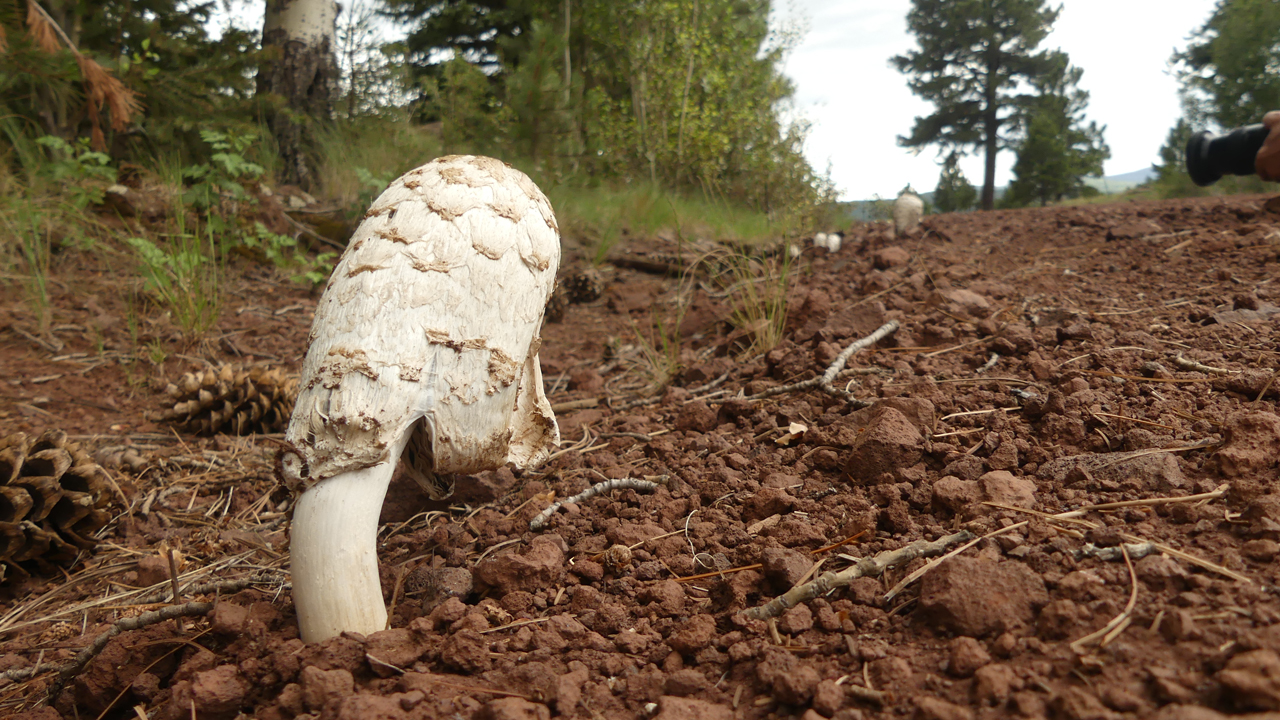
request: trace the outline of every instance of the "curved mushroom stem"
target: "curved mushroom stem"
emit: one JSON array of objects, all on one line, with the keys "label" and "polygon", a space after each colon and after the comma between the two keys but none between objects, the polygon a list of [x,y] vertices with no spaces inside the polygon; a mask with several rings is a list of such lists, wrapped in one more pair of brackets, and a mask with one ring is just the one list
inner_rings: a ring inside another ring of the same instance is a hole
[{"label": "curved mushroom stem", "polygon": [[341,474],[322,480],[303,492],[295,507],[291,533],[291,571],[294,601],[302,640],[308,643],[321,641],[348,631],[367,635],[385,629],[387,616],[378,570],[377,547],[378,520],[388,486],[408,437],[408,433],[391,447],[388,459],[371,467]]}]

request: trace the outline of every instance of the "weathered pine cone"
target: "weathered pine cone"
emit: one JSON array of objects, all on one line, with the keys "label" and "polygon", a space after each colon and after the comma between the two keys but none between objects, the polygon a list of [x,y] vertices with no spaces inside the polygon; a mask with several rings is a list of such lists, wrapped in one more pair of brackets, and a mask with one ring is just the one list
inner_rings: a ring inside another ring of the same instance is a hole
[{"label": "weathered pine cone", "polygon": [[567,293],[563,285],[557,284],[551,295],[549,296],[544,315],[545,320],[549,323],[558,323],[563,322],[564,316],[570,301]]},{"label": "weathered pine cone", "polygon": [[159,413],[158,418],[173,423],[183,430],[197,434],[214,434],[220,432],[237,435],[283,432],[288,425],[298,390],[297,376],[266,365],[241,366],[227,363],[215,369],[185,374],[176,382],[168,385],[164,391],[175,404]]},{"label": "weathered pine cone", "polygon": [[570,302],[575,304],[593,302],[602,296],[604,289],[604,282],[600,272],[594,267],[585,267],[573,271],[566,276],[561,284]]},{"label": "weathered pine cone", "polygon": [[93,535],[110,520],[110,481],[105,471],[77,445],[68,441],[66,432],[49,429],[33,440],[21,431],[0,439],[0,561],[11,563],[64,563],[75,558],[79,550],[93,548],[97,542]]}]

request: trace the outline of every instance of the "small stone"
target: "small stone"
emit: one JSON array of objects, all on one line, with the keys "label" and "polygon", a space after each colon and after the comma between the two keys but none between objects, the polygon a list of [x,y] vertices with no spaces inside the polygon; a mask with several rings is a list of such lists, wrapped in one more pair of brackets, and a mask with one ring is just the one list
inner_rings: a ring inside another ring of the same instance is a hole
[{"label": "small stone", "polygon": [[1120,720],[1121,715],[1105,707],[1096,695],[1082,688],[1076,687],[1068,687],[1053,700],[1053,705],[1058,714],[1066,720]]},{"label": "small stone", "polygon": [[964,480],[952,475],[948,475],[935,482],[932,488],[932,501],[935,508],[946,510],[954,514],[959,513],[966,507],[979,501],[980,491],[977,481],[969,480]]},{"label": "small stone", "polygon": [[692,402],[686,403],[680,411],[676,418],[675,429],[682,431],[709,432],[717,426],[717,413],[703,401],[699,400]]},{"label": "small stone", "polygon": [[853,479],[865,483],[880,482],[883,477],[899,469],[909,467],[920,461],[923,455],[923,437],[913,424],[900,411],[885,406],[881,411],[872,416],[864,430],[857,434],[845,462],[845,469]]},{"label": "small stone", "polygon": [[977,670],[974,674],[974,695],[978,703],[988,705],[1003,705],[1018,686],[1018,680],[1014,671],[1010,666],[1003,664],[989,664]]},{"label": "small stone", "polygon": [[779,630],[789,635],[798,635],[813,628],[813,614],[807,604],[801,604],[790,609],[779,618],[778,623]]},{"label": "small stone", "polygon": [[845,690],[833,680],[824,680],[816,686],[811,705],[812,709],[822,716],[829,718],[834,716],[844,704],[846,695]]},{"label": "small stone", "polygon": [[964,635],[978,637],[1031,622],[1036,610],[1048,603],[1048,594],[1042,578],[1025,565],[1015,561],[996,562],[983,558],[955,557],[942,564],[924,577],[920,602],[921,614],[940,628]]},{"label": "small stone", "polygon": [[494,588],[499,596],[518,590],[534,592],[560,584],[566,572],[561,538],[549,535],[535,536],[524,553],[511,552],[486,560],[476,567],[475,578],[480,584]]},{"label": "small stone", "polygon": [[924,696],[913,698],[916,708],[915,719],[920,720],[973,720],[974,714],[971,710],[935,697]]},{"label": "small stone", "polygon": [[1006,470],[997,470],[983,474],[977,481],[985,501],[1016,507],[1031,508],[1035,501],[1036,486],[1034,482],[1026,478],[1016,477]]},{"label": "small stone", "polygon": [[905,265],[910,261],[910,253],[902,247],[896,246],[889,246],[878,250],[874,253],[873,262],[876,269],[884,270]]},{"label": "small stone", "polygon": [[1246,542],[1242,548],[1242,554],[1249,559],[1264,563],[1270,563],[1280,551],[1280,544],[1273,540],[1267,539],[1254,539]]},{"label": "small stone", "polygon": [[700,614],[692,617],[679,626],[667,639],[667,644],[674,650],[684,655],[694,655],[700,650],[709,646],[717,636],[715,618],[708,614]]},{"label": "small stone", "polygon": [[1262,649],[1243,653],[1232,658],[1217,675],[1217,679],[1227,691],[1227,695],[1239,709],[1273,711],[1280,710],[1280,658],[1274,650]]},{"label": "small stone", "polygon": [[551,716],[550,709],[544,704],[531,702],[522,698],[508,697],[490,701],[474,716],[477,720],[549,720]]},{"label": "small stone", "polygon": [[991,656],[982,644],[972,637],[960,636],[952,641],[950,649],[949,672],[958,677],[971,677],[975,671],[991,662]]},{"label": "small stone", "polygon": [[677,697],[669,695],[662,695],[658,701],[658,711],[652,720],[733,720],[733,712],[729,707],[691,698]]}]

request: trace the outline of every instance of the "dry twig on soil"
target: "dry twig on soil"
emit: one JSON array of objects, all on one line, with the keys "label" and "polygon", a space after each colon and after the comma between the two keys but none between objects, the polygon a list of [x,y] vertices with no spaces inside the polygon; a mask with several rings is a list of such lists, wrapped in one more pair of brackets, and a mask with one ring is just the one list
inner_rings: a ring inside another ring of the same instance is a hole
[{"label": "dry twig on soil", "polygon": [[632,489],[642,491],[652,491],[669,480],[669,476],[663,475],[647,479],[625,478],[612,479],[595,484],[582,492],[564,500],[554,502],[535,517],[530,523],[530,530],[534,532],[540,532],[560,507],[567,503],[579,503],[597,495],[617,489]]},{"label": "dry twig on soil", "polygon": [[58,676],[50,686],[48,693],[49,699],[56,698],[64,686],[88,665],[106,646],[111,639],[122,632],[135,630],[175,618],[207,615],[214,607],[214,603],[204,602],[192,602],[181,605],[174,605],[120,620],[95,638],[93,642],[70,661],[59,668]]},{"label": "dry twig on soil", "polygon": [[793,607],[848,585],[857,578],[878,576],[891,566],[903,565],[919,557],[927,557],[938,554],[953,544],[967,542],[975,538],[972,532],[964,530],[933,541],[916,541],[896,550],[883,552],[871,558],[864,558],[854,565],[844,570],[828,572],[809,583],[799,585],[764,605],[745,610],[743,614],[754,619],[766,619],[778,617]]},{"label": "dry twig on soil", "polygon": [[1193,360],[1186,358],[1180,353],[1173,360],[1174,364],[1183,369],[1202,372],[1210,374],[1227,375],[1239,372],[1225,369],[1208,366]]},{"label": "dry twig on soil", "polygon": [[712,402],[726,402],[730,400],[755,401],[781,394],[812,389],[818,389],[829,394],[846,400],[857,409],[869,406],[870,402],[858,399],[851,393],[833,385],[835,378],[844,368],[849,359],[857,352],[870,346],[899,329],[900,324],[896,319],[885,324],[869,335],[852,342],[839,354],[822,375],[791,384],[771,388],[750,396],[719,399]]}]

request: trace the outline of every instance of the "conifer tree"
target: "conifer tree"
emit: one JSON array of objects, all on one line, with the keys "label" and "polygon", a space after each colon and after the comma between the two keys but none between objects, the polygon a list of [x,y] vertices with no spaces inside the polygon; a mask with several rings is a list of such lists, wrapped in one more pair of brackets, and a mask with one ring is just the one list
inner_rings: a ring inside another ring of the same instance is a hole
[{"label": "conifer tree", "polygon": [[1019,206],[1038,201],[1041,205],[1079,195],[1084,187],[1083,177],[1102,174],[1104,160],[1111,154],[1103,138],[1104,128],[1093,122],[1085,123],[1084,114],[1088,100],[1088,93],[1078,87],[1083,72],[1080,68],[1071,66],[1065,53],[1056,52],[1051,55],[1054,67],[1033,82],[1039,94],[1026,102],[1027,112],[1026,135],[1017,148],[1018,156],[1013,171],[1016,178],[1010,183],[1007,200],[1010,205]]},{"label": "conifer tree", "polygon": [[914,148],[937,144],[944,151],[981,148],[986,157],[980,207],[990,210],[994,205],[996,157],[1000,150],[1009,147],[1009,126],[1017,126],[1020,116],[1016,113],[1025,96],[1018,87],[1051,69],[1050,52],[1036,50],[1058,16],[1058,10],[1049,8],[1044,0],[914,0],[907,17],[908,27],[916,37],[918,48],[892,59],[893,64],[908,77],[913,92],[936,106],[932,115],[917,118],[910,134],[899,138],[901,145]]},{"label": "conifer tree", "polygon": [[1214,121],[1225,128],[1259,122],[1264,112],[1280,108],[1280,75],[1275,71],[1280,62],[1280,4],[1270,0],[1219,0],[1212,15],[1193,35],[1187,49],[1173,56],[1179,71],[1190,121],[1199,127]]},{"label": "conifer tree", "polygon": [[942,171],[933,198],[933,202],[939,212],[950,212],[971,210],[977,203],[977,191],[968,180],[959,166],[959,154],[953,151],[944,163]]}]

